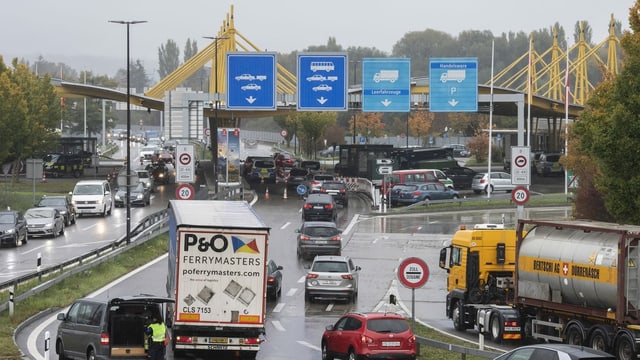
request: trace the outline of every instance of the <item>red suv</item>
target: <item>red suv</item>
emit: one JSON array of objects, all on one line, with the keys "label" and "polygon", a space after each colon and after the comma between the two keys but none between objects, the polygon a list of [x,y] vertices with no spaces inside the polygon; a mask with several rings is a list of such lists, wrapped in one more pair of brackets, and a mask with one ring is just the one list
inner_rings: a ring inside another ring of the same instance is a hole
[{"label": "red suv", "polygon": [[344,315],[333,325],[328,326],[323,334],[321,343],[322,359],[331,359],[335,357],[354,359],[387,358],[416,360],[416,338],[405,318],[399,314],[387,312],[352,312]]}]

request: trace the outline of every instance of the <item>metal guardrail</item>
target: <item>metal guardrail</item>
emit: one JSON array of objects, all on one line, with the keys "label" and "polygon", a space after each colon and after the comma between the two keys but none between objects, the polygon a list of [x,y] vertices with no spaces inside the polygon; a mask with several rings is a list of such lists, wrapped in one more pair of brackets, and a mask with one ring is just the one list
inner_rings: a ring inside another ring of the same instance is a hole
[{"label": "metal guardrail", "polygon": [[[0,284],[0,291],[6,291],[13,288],[14,293],[20,285],[38,279],[40,284],[26,292],[14,297],[13,301],[18,302],[47,289],[72,275],[85,270],[112,258],[119,254],[131,246],[137,246],[158,235],[167,231],[168,217],[168,210],[165,209],[149,215],[142,219],[131,231],[131,241],[128,243],[125,235],[101,247],[92,250],[86,253],[66,261],[13,279]],[[9,305],[9,300],[7,302],[0,304],[0,311],[4,311],[8,309]],[[48,280],[42,282],[43,277]]]}]

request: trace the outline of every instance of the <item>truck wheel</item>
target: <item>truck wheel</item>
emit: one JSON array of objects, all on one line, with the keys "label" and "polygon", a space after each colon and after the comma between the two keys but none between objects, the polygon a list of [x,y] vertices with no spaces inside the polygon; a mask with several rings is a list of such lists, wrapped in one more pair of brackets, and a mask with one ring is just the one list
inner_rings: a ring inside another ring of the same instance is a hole
[{"label": "truck wheel", "polygon": [[566,343],[569,344],[574,345],[578,345],[582,346],[584,342],[584,340],[582,332],[578,325],[570,325],[567,329],[565,335],[566,333]]},{"label": "truck wheel", "polygon": [[634,349],[634,341],[628,335],[624,334],[617,339],[615,352],[617,359],[622,360],[629,360],[636,359],[637,354]]},{"label": "truck wheel", "polygon": [[466,329],[465,324],[464,326],[463,316],[464,312],[463,305],[461,301],[457,301],[455,308],[454,307],[452,317],[454,328],[458,331],[465,331]]},{"label": "truck wheel", "polygon": [[502,341],[503,327],[502,328],[503,321],[501,320],[501,316],[499,314],[491,316],[489,331],[490,329],[490,335],[492,340],[497,343],[501,343]]},{"label": "truck wheel", "polygon": [[606,352],[608,352],[608,337],[604,330],[599,328],[594,330],[590,337],[589,346],[594,349]]}]

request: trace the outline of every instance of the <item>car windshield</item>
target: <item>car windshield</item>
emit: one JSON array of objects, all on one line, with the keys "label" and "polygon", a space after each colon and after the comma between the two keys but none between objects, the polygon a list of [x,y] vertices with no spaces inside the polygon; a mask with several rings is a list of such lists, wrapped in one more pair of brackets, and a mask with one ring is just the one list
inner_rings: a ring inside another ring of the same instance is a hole
[{"label": "car windshield", "polygon": [[323,227],[305,227],[302,232],[307,235],[309,236],[316,237],[327,237],[337,235],[339,234],[339,231],[335,228],[321,226]]},{"label": "car windshield", "polygon": [[344,189],[345,188],[345,184],[341,183],[335,183],[325,182],[324,181],[323,186],[325,189],[334,190]]},{"label": "car windshield", "polygon": [[547,155],[546,157],[546,161],[549,162],[557,162],[559,161],[560,155]]},{"label": "car windshield", "polygon": [[291,169],[290,174],[292,176],[303,176],[307,175],[308,171],[306,169],[302,169],[294,168],[295,169]]},{"label": "car windshield", "polygon": [[343,273],[348,272],[348,267],[345,262],[327,261],[318,261],[313,264],[312,271],[315,272],[324,272]]},{"label": "car windshield", "polygon": [[53,212],[52,210],[44,209],[29,209],[25,214],[25,218],[49,218],[53,217]]},{"label": "car windshield", "polygon": [[13,224],[14,222],[14,218],[13,214],[0,214],[0,224]]},{"label": "car windshield", "polygon": [[367,328],[372,331],[380,333],[401,333],[406,331],[409,329],[408,322],[404,320],[400,319],[373,319],[368,321],[367,322]]},{"label": "car windshield", "polygon": [[258,160],[260,161],[255,161],[254,166],[257,168],[271,168],[275,167],[274,163],[271,161],[266,161]]},{"label": "car windshield", "polygon": [[77,195],[91,195],[102,194],[102,186],[100,185],[80,185],[75,188],[74,194]]}]

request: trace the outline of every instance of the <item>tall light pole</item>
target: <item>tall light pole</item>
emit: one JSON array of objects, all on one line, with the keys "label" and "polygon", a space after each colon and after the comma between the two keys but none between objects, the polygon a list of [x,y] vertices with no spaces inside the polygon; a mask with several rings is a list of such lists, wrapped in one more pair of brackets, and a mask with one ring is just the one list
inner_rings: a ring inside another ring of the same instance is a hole
[{"label": "tall light pole", "polygon": [[130,179],[131,165],[130,144],[131,128],[130,105],[130,39],[129,32],[130,25],[145,23],[148,21],[117,21],[109,20],[109,22],[119,24],[126,25],[126,32],[127,38],[126,42],[127,50],[127,65],[126,69],[127,77],[127,138],[126,142],[127,146],[126,159],[126,243],[130,244],[131,228],[131,217],[130,194],[131,188]]},{"label": "tall light pole", "polygon": [[[353,129],[352,142],[355,146],[356,142],[356,122],[357,116],[355,107],[354,106],[353,113]],[[356,66],[361,61],[352,60],[354,61],[349,61],[353,64],[354,90],[357,83],[357,70]],[[352,104],[355,104],[355,94],[353,99]]]},{"label": "tall light pole", "polygon": [[227,37],[208,37],[206,36],[202,38],[214,40],[214,68],[215,76],[214,83],[215,99],[214,118],[212,123],[210,126],[210,134],[212,157],[213,164],[214,192],[217,197],[218,191],[218,138],[217,134],[218,126],[218,111],[219,105],[218,82],[218,41],[220,40],[227,39]]}]

